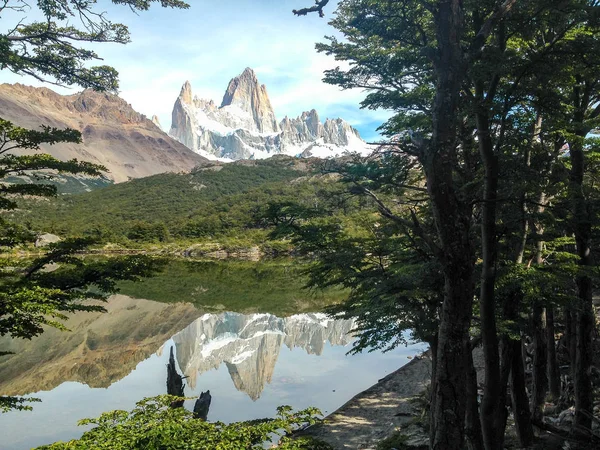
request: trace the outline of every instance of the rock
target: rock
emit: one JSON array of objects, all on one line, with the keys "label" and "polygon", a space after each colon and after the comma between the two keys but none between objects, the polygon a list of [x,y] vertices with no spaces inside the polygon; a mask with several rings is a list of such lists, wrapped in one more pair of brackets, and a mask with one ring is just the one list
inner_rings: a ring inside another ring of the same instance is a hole
[{"label": "rock", "polygon": [[339,155],[346,151],[358,151],[362,153],[370,153],[371,149],[360,137],[357,131],[341,119],[328,119],[322,123],[316,110],[312,109],[293,119],[286,117],[278,124],[265,86],[260,84],[256,75],[252,69],[246,68],[243,73],[230,81],[219,108],[212,100],[206,100],[193,97],[191,85],[186,81],[173,107],[170,135],[189,148],[205,156],[235,160],[264,158],[279,154],[325,157]]},{"label": "rock", "polygon": [[180,92],[179,98],[181,99],[183,103],[188,104],[192,104],[192,90],[190,82],[186,80]]},{"label": "rock", "polygon": [[59,236],[49,233],[45,233],[40,235],[39,235],[34,245],[39,248],[40,247],[46,247],[47,245],[61,241],[61,239]]},{"label": "rock", "polygon": [[155,125],[162,131],[162,125],[160,123],[159,118],[155,115],[153,115],[152,118],[152,123]]},{"label": "rock", "polygon": [[429,437],[427,431],[417,425],[413,424],[401,429],[401,434],[406,437],[404,444],[406,448],[425,450],[429,448]]},{"label": "rock", "polygon": [[573,423],[574,419],[574,407],[571,407],[559,413],[558,418],[558,426],[561,427],[567,427],[571,425]]},{"label": "rock", "polygon": [[231,106],[239,107],[243,111],[251,114],[257,131],[261,133],[271,133],[279,131],[279,127],[267,93],[265,85],[260,85],[254,71],[247,67],[240,76],[236,77],[231,80],[225,93],[220,108]]},{"label": "rock", "polygon": [[[309,354],[320,355],[328,345],[348,345],[353,339],[349,333],[356,326],[353,319],[339,319],[333,320],[321,313],[308,313],[282,318],[269,314],[254,314],[246,315],[230,312],[218,314],[206,314],[172,337],[176,347],[176,359],[191,389],[195,389],[199,374],[225,365],[236,389],[245,393],[253,400],[258,400],[266,384],[271,383],[275,370],[275,365],[282,347],[303,349]],[[223,343],[218,346],[211,345],[215,341]]]},{"label": "rock", "polygon": [[[38,129],[41,124],[59,128],[74,128],[82,133],[82,143],[59,142],[54,145],[42,144],[42,151],[64,161],[74,159],[104,165],[108,170],[106,176],[115,182],[120,182],[165,172],[189,171],[207,161],[181,143],[169,136],[147,117],[134,110],[131,105],[116,95],[94,91],[90,89],[71,95],[60,95],[46,88],[36,88],[17,84],[0,84],[0,107],[3,119],[8,120],[19,126],[31,129]],[[18,150],[19,154],[32,154],[36,151]]]}]

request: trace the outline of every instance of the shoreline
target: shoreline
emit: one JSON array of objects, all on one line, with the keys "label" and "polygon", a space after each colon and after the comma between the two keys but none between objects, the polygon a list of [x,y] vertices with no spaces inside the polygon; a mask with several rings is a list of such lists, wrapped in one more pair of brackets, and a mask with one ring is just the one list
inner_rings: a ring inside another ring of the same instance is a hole
[{"label": "shoreline", "polygon": [[356,395],[335,411],[325,417],[322,423],[310,427],[297,434],[311,436],[327,443],[337,450],[348,449],[374,450],[378,443],[398,431],[410,437],[406,445],[418,447],[427,444],[428,434],[413,422],[421,413],[411,400],[422,392],[430,382],[431,374],[431,353],[428,351],[415,357],[405,365],[381,379],[372,386]]}]

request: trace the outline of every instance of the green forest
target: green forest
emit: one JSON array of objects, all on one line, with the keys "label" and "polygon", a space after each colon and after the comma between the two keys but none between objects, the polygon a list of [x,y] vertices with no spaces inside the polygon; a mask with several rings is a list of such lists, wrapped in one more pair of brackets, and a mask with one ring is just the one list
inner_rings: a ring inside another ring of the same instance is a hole
[{"label": "green forest", "polygon": [[[303,264],[294,280],[304,278],[309,288],[331,288],[328,313],[358,321],[354,352],[393,348],[407,343],[407,330],[414,339],[428,344],[432,362],[430,386],[422,395],[420,422],[432,450],[528,448],[600,448],[600,351],[598,335],[598,262],[600,188],[600,63],[600,3],[592,0],[340,0],[319,0],[293,12],[296,16],[324,17],[335,32],[316,45],[317,51],[333,57],[341,65],[324,73],[324,82],[341,88],[366,90],[361,108],[394,113],[379,129],[383,137],[370,155],[300,163],[292,157],[199,167],[188,174],[164,174],[95,189],[87,193],[57,196],[56,186],[40,183],[2,184],[0,197],[3,255],[0,275],[0,335],[29,339],[42,334],[46,325],[64,329],[65,312],[103,309],[86,304],[85,298],[103,298],[119,289],[163,301],[165,288],[185,290],[185,274],[171,275],[158,258],[144,253],[106,260],[84,257],[89,250],[111,244],[132,248],[219,243],[240,247],[258,245],[267,253],[287,253]],[[312,409],[294,414],[284,407],[276,419],[228,425],[204,422],[181,408],[172,408],[173,398],[144,399],[133,412],[115,411],[84,422],[95,426],[78,440],[55,444],[49,448],[260,448],[272,433],[315,422],[318,412]],[[98,58],[93,51],[73,48],[73,42],[128,42],[127,27],[85,15],[89,27],[59,26],[72,10],[95,12],[95,3],[73,1],[37,3],[47,22],[27,24],[0,36],[2,70],[56,79],[58,83],[115,91],[119,82],[114,68],[85,64]],[[10,148],[39,149],[42,143],[81,142],[78,131],[50,128],[28,130],[0,120],[0,174],[1,178],[42,170],[99,177],[104,167],[77,161],[59,161],[47,155],[14,156]],[[17,253],[31,247],[39,232],[55,233],[64,239],[27,259]],[[327,444],[285,436],[278,448],[327,448]],[[27,398],[0,397],[2,409],[28,408]],[[378,448],[407,448],[401,431]],[[112,1],[144,12],[152,2],[128,0]],[[188,8],[182,1],[161,1],[163,7]],[[478,379],[473,355],[479,355],[484,365]],[[42,270],[51,263],[61,266],[53,272]],[[158,278],[132,284],[154,274]]]},{"label": "green forest", "polygon": [[93,234],[105,243],[120,243],[132,246],[148,243],[160,244],[178,240],[211,241],[225,237],[238,238],[249,244],[266,240],[268,236],[260,231],[267,228],[267,210],[270,202],[291,202],[301,197],[305,202],[318,201],[318,192],[336,189],[319,174],[320,162],[314,161],[297,168],[292,157],[282,157],[246,164],[232,164],[201,167],[189,174],[168,173],[134,180],[85,193],[59,196],[53,199],[32,199],[21,203],[20,209],[11,213],[13,219],[28,223],[35,229],[63,236],[84,236]]}]

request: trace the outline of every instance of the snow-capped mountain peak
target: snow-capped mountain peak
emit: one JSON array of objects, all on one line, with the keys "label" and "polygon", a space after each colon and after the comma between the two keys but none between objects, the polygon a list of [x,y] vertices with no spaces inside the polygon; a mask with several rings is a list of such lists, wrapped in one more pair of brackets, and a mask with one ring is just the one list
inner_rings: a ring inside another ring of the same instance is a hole
[{"label": "snow-capped mountain peak", "polygon": [[342,119],[328,119],[322,123],[316,110],[304,112],[298,117],[291,119],[286,116],[282,121],[278,123],[265,86],[260,84],[254,71],[247,67],[242,74],[232,79],[229,83],[220,107],[211,100],[200,99],[192,95],[191,84],[186,80],[173,108],[170,135],[194,151],[212,159],[260,159],[269,157],[275,154],[285,154],[295,156],[309,156],[328,157],[340,155],[346,152],[370,153],[371,149],[360,137],[357,131]]}]

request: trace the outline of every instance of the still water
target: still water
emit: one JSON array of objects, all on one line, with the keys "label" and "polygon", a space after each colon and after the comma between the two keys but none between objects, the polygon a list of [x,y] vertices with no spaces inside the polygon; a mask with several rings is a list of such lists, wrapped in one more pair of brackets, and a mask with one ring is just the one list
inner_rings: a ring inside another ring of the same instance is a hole
[{"label": "still water", "polygon": [[[331,412],[387,374],[408,362],[408,357],[424,349],[424,345],[414,345],[384,354],[377,352],[346,356],[353,339],[350,333],[355,323],[349,320],[333,320],[320,313],[307,312],[282,318],[269,313],[205,312],[195,304],[158,302],[116,294],[106,305],[107,313],[79,313],[69,319],[69,333],[50,330],[32,341],[0,340],[1,348],[14,351],[16,355],[0,358],[0,395],[30,395],[41,399],[31,412],[13,412],[0,415],[0,449],[17,450],[79,437],[85,428],[76,426],[79,419],[98,416],[102,412],[115,409],[131,409],[140,398],[166,393],[166,366],[170,349],[174,351],[179,372],[186,376],[186,395],[195,396],[208,389],[213,397],[207,420],[228,422],[273,416],[277,406],[286,404],[298,409],[314,405],[326,413]],[[191,410],[194,401],[189,401],[185,406]]]}]

